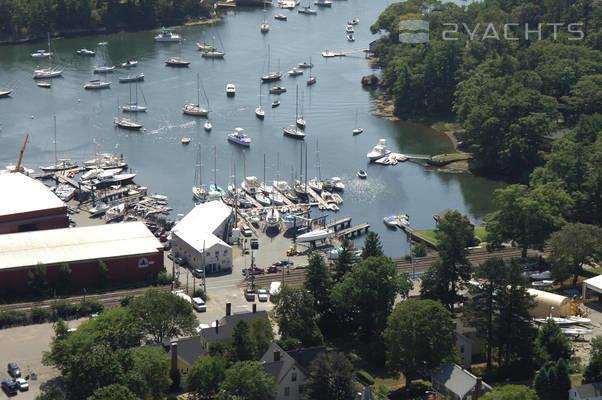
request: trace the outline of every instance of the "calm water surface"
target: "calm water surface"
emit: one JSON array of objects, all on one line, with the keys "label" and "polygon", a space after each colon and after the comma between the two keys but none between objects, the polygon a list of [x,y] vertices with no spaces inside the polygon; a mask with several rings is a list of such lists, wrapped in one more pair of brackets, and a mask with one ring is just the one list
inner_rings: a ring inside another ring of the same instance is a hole
[{"label": "calm water surface", "polygon": [[[53,114],[57,119],[57,145],[59,156],[81,161],[92,158],[98,142],[102,151],[123,153],[132,169],[137,173],[136,182],[149,186],[150,191],[168,195],[175,214],[191,210],[191,187],[194,182],[197,145],[202,144],[205,184],[214,181],[213,160],[215,146],[217,163],[216,178],[219,185],[226,186],[235,164],[239,184],[243,175],[243,151],[226,140],[226,134],[241,126],[253,140],[251,148],[245,151],[246,173],[263,179],[263,158],[266,154],[266,179],[282,178],[290,181],[292,168],[299,175],[299,142],[282,136],[282,127],[295,122],[295,87],[298,83],[307,125],[308,170],[310,178],[317,174],[316,146],[319,150],[320,173],[323,177],[341,176],[347,186],[341,211],[332,217],[352,216],[355,223],[368,222],[381,235],[387,254],[399,257],[408,251],[404,235],[387,229],[382,222],[383,216],[408,212],[416,229],[433,227],[432,214],[447,207],[459,209],[478,222],[491,208],[491,194],[501,184],[482,178],[433,172],[413,163],[405,163],[392,167],[367,165],[366,155],[380,138],[386,138],[392,150],[408,153],[433,154],[449,151],[453,148],[446,137],[426,127],[412,123],[388,121],[371,115],[374,95],[360,86],[361,77],[373,72],[362,52],[342,58],[325,59],[319,54],[325,50],[337,51],[365,47],[377,37],[370,35],[369,26],[390,2],[383,0],[336,1],[332,9],[319,9],[317,17],[275,8],[266,12],[271,31],[263,36],[258,30],[264,15],[262,9],[243,9],[230,11],[224,20],[216,24],[174,28],[184,39],[182,44],[153,43],[154,32],[121,33],[52,41],[57,64],[65,68],[62,79],[54,79],[52,89],[38,88],[31,77],[36,65],[44,65],[46,61],[31,59],[30,54],[45,44],[0,47],[0,88],[15,88],[12,98],[0,100],[0,166],[15,163],[26,132],[32,136],[24,157],[26,167],[37,168],[53,161]],[[117,83],[123,71],[101,77],[113,82],[110,90],[84,91],[83,84],[101,76],[92,74],[94,65],[120,63],[129,58],[139,59],[139,65],[129,73],[145,72],[145,81],[140,85],[150,111],[136,118],[146,126],[144,132],[131,132],[115,129],[112,122],[119,103],[129,100],[130,86]],[[289,90],[281,96],[268,95],[269,84],[262,85],[265,121],[258,120],[253,113],[259,102],[259,77],[267,71],[267,46],[271,47],[271,69],[286,72],[300,62],[312,58],[318,83],[310,88],[304,84],[308,74],[296,78],[284,77],[280,84]],[[198,71],[209,99],[213,132],[203,131],[204,120],[182,115],[181,108],[187,102],[196,102],[196,75]],[[227,52],[224,60],[203,60],[194,43],[198,41],[215,42]],[[359,17],[355,43],[346,42],[344,31],[346,20]],[[191,62],[190,68],[178,69],[164,67],[164,60],[171,56],[179,56]],[[98,50],[97,56],[88,58],[75,55],[75,50],[85,48]],[[228,99],[224,93],[227,82],[237,85],[237,96]],[[366,169],[369,176],[365,181],[357,180],[355,173],[360,168]],[[356,116],[365,133],[353,137],[351,131],[356,125]],[[289,16],[286,22],[274,20],[273,15],[281,12]],[[183,146],[179,140],[185,136],[193,138],[191,145]],[[278,98],[283,104],[273,110],[269,104]],[[103,41],[109,42],[105,48],[96,45]]]}]

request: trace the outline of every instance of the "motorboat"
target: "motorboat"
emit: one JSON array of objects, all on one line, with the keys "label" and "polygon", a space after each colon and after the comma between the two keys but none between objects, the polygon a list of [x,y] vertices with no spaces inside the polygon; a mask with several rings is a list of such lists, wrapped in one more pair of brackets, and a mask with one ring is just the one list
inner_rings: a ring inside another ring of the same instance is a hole
[{"label": "motorboat", "polygon": [[111,82],[96,80],[91,80],[90,82],[84,85],[84,89],[89,90],[93,90],[106,89],[110,88]]},{"label": "motorboat", "polygon": [[51,87],[51,83],[49,82],[38,82],[37,85],[39,87],[45,88],[49,88]]},{"label": "motorboat", "polygon": [[124,62],[119,65],[123,68],[129,68],[136,67],[138,63],[138,61],[134,60],[128,60]]},{"label": "motorboat", "polygon": [[265,112],[261,106],[260,106],[255,109],[255,113],[256,117],[260,119],[264,119],[265,115]]},{"label": "motorboat", "polygon": [[302,118],[297,118],[296,121],[296,125],[301,129],[305,129],[306,127],[306,121]]},{"label": "motorboat", "polygon": [[272,183],[272,184],[278,191],[282,192],[286,192],[290,190],[290,186],[289,186],[288,182],[284,181],[274,180]]},{"label": "motorboat", "polygon": [[282,77],[282,73],[278,72],[271,72],[266,75],[262,76],[261,79],[264,82],[268,82],[277,81],[281,79]]},{"label": "motorboat", "polygon": [[31,57],[34,58],[47,58],[51,56],[52,56],[53,53],[45,50],[43,49],[39,50],[35,51],[37,52],[31,54]]},{"label": "motorboat", "polygon": [[231,142],[245,147],[249,147],[251,143],[252,139],[248,136],[246,134],[242,133],[244,130],[243,128],[235,128],[235,132],[228,134],[227,140]]},{"label": "motorboat", "polygon": [[87,169],[109,169],[118,168],[122,169],[128,166],[127,161],[124,161],[123,156],[119,156],[115,154],[107,153],[101,153],[95,158],[84,162],[84,167]]},{"label": "motorboat", "polygon": [[266,219],[267,228],[270,229],[274,229],[279,228],[280,224],[280,214],[277,209],[274,207],[267,212]]},{"label": "motorboat", "polygon": [[76,51],[76,55],[77,54],[81,56],[95,56],[96,52],[91,50],[85,49],[87,48],[83,48],[81,49]]},{"label": "motorboat", "polygon": [[98,42],[97,45],[100,46],[104,46],[108,45],[108,42],[104,41],[100,41],[102,42]]},{"label": "motorboat", "polygon": [[127,112],[137,113],[138,112],[146,112],[149,108],[146,106],[139,105],[135,102],[129,102],[121,106],[122,111]]},{"label": "motorboat", "polygon": [[327,51],[322,52],[322,56],[326,58],[338,57],[342,57],[346,56],[346,53],[342,51],[338,52],[334,52],[326,50]]},{"label": "motorboat", "polygon": [[354,29],[352,25],[347,25],[345,30],[346,30],[347,33],[354,33]]},{"label": "motorboat", "polygon": [[318,193],[319,193],[323,190],[323,186],[321,182],[318,178],[312,178],[308,180],[308,186],[313,190]]},{"label": "motorboat", "polygon": [[168,58],[165,62],[166,66],[175,67],[188,67],[190,63],[190,62],[183,60],[179,57],[170,57],[172,58]]},{"label": "motorboat", "polygon": [[303,140],[305,138],[306,134],[302,131],[298,129],[294,126],[288,126],[290,127],[283,128],[283,131],[284,135],[292,138],[297,139]]},{"label": "motorboat", "polygon": [[347,22],[347,25],[355,25],[359,24],[360,20],[358,19],[354,19],[352,20]]},{"label": "motorboat", "polygon": [[314,4],[317,6],[322,7],[332,7],[333,2],[329,0],[315,0]]},{"label": "motorboat", "polygon": [[2,91],[0,91],[0,98],[5,97],[11,96],[10,95],[13,91],[11,88],[10,90]]},{"label": "motorboat", "polygon": [[172,33],[171,31],[165,28],[162,28],[160,32],[157,36],[154,37],[155,42],[179,42],[182,40],[181,39],[180,35]]},{"label": "motorboat", "polygon": [[367,178],[367,174],[365,170],[360,169],[357,173],[358,177],[361,179],[365,179]]},{"label": "motorboat", "polygon": [[355,128],[357,129],[353,129],[352,133],[354,134],[352,135],[355,135],[363,133],[363,128]]},{"label": "motorboat", "polygon": [[347,34],[346,35],[346,39],[351,42],[354,42],[355,40],[355,36],[354,38],[353,34],[349,33]]},{"label": "motorboat", "polygon": [[95,178],[101,173],[105,170],[104,169],[98,168],[94,168],[87,170],[80,178],[81,181],[84,182]]},{"label": "motorboat", "polygon": [[317,15],[317,11],[311,8],[310,6],[305,6],[307,7],[301,7],[298,11],[298,13],[309,15]]},{"label": "motorboat", "polygon": [[269,32],[270,28],[270,25],[266,22],[265,21],[260,25],[260,29],[261,33],[265,33]]},{"label": "motorboat", "polygon": [[561,328],[562,333],[563,333],[569,336],[581,336],[594,333],[592,329],[578,328]]},{"label": "motorboat", "polygon": [[278,6],[283,9],[293,9],[298,5],[298,1],[294,0],[278,0]]},{"label": "motorboat", "polygon": [[270,206],[271,204],[271,200],[264,194],[260,192],[258,192],[255,194],[255,198],[261,205],[266,206]]},{"label": "motorboat", "polygon": [[124,76],[126,77],[119,77],[119,82],[122,83],[126,83],[142,81],[144,80],[144,73],[139,73],[139,74]]},{"label": "motorboat", "polygon": [[108,177],[101,179],[101,176],[99,175],[98,179],[94,180],[93,184],[97,186],[107,186],[111,185],[118,184],[132,180],[136,175],[135,173],[131,173],[121,174],[118,173]]},{"label": "motorboat", "polygon": [[100,66],[95,66],[93,72],[93,73],[97,74],[102,73],[111,73],[114,71],[116,67],[114,66],[110,66],[102,65]]},{"label": "motorboat", "polygon": [[190,143],[192,139],[189,137],[184,137],[181,139],[181,143],[186,145]]},{"label": "motorboat", "polygon": [[96,216],[103,214],[108,210],[112,207],[111,206],[105,203],[101,202],[97,202],[94,206],[95,207],[90,208],[88,211],[93,217]]},{"label": "motorboat", "polygon": [[316,83],[316,77],[314,76],[309,78],[308,78],[306,82],[308,86],[312,85]]},{"label": "motorboat", "polygon": [[206,121],[204,125],[204,130],[208,132],[212,130],[212,123],[211,125],[210,121]]},{"label": "motorboat", "polygon": [[301,62],[303,63],[299,63],[298,66],[300,68],[312,68],[313,66],[314,65],[310,62]]},{"label": "motorboat", "polygon": [[272,94],[279,94],[284,93],[287,91],[286,87],[278,86],[274,86],[269,89],[269,93]]},{"label": "motorboat", "polygon": [[373,147],[372,151],[367,154],[367,157],[371,162],[379,159],[386,156],[391,153],[391,151],[387,149],[386,143],[386,139],[380,139],[378,143],[378,144]]},{"label": "motorboat", "polygon": [[114,123],[117,127],[130,130],[140,130],[143,126],[143,125],[130,120],[131,119],[123,118],[114,118]]},{"label": "motorboat", "polygon": [[215,46],[206,44],[201,44],[197,42],[196,44],[199,51],[213,51],[217,50]]},{"label": "motorboat", "polygon": [[334,231],[331,229],[318,229],[301,235],[297,237],[296,241],[299,243],[312,242],[326,239],[331,237],[334,235]]},{"label": "motorboat", "polygon": [[277,101],[272,102],[272,108],[274,108],[278,107],[281,103],[279,100],[275,100]]},{"label": "motorboat", "polygon": [[261,184],[259,182],[256,176],[248,176],[246,177],[245,177],[241,184],[241,186],[245,192],[249,193],[248,194],[253,196],[260,191]]},{"label": "motorboat", "polygon": [[210,50],[208,51],[203,51],[201,55],[202,57],[207,58],[217,58],[219,59],[224,58],[225,54],[225,52],[217,50]]},{"label": "motorboat", "polygon": [[233,84],[230,83],[226,85],[226,95],[230,97],[235,96],[236,90],[236,86]]},{"label": "motorboat", "polygon": [[287,20],[287,16],[283,14],[278,14],[274,16],[275,19],[285,21]]},{"label": "motorboat", "polygon": [[304,71],[301,69],[293,68],[292,70],[288,71],[288,75],[291,76],[296,76],[303,75]]}]

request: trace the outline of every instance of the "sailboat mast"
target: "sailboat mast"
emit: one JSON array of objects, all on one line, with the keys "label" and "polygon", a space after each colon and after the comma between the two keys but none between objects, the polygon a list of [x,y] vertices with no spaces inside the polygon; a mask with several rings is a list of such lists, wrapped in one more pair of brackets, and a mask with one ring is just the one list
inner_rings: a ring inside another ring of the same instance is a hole
[{"label": "sailboat mast", "polygon": [[299,120],[298,119],[298,84],[296,87],[296,114],[295,121]]},{"label": "sailboat mast", "polygon": [[263,176],[264,188],[265,190],[266,182],[266,156],[264,152],[263,159]]},{"label": "sailboat mast", "polygon": [[267,67],[268,71],[268,75],[269,75],[271,71],[270,70],[270,46],[268,43],[268,69]]},{"label": "sailboat mast", "polygon": [[216,165],[216,146],[214,146],[214,184],[217,189],[216,174],[216,170],[217,172]]},{"label": "sailboat mast", "polygon": [[318,181],[321,181],[320,171],[320,167],[319,150],[319,146],[318,144],[319,142],[317,138],[316,143],[316,163],[317,175]]},{"label": "sailboat mast", "polygon": [[202,187],[202,147],[203,146],[199,145],[199,187],[203,188]]},{"label": "sailboat mast", "polygon": [[197,72],[197,107],[200,107],[200,97],[199,80],[199,75]]},{"label": "sailboat mast", "polygon": [[58,164],[57,152],[56,137],[56,115],[53,116],[54,126],[54,150],[55,164],[55,168]]},{"label": "sailboat mast", "polygon": [[305,146],[305,191],[307,194],[307,143]]}]

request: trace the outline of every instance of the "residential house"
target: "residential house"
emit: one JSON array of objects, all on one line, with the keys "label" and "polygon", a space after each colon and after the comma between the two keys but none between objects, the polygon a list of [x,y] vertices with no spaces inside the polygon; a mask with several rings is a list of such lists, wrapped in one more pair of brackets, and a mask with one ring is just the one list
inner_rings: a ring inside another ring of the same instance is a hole
[{"label": "residential house", "polygon": [[193,337],[179,339],[170,343],[167,353],[171,361],[171,366],[170,370],[172,371],[176,369],[180,372],[181,380],[181,384],[183,385],[190,370],[195,361],[200,357],[206,354],[205,350],[203,349],[200,336]]},{"label": "residential house", "polygon": [[313,347],[302,349],[285,351],[275,343],[273,343],[259,361],[263,364],[264,371],[274,377],[277,388],[276,400],[297,400],[303,398],[304,385],[309,376],[309,368],[310,364],[316,357],[319,354],[328,352],[324,346]]},{"label": "residential house", "polygon": [[432,373],[431,378],[432,385],[434,390],[452,400],[475,400],[488,393],[492,390],[491,386],[483,382],[481,378],[474,375],[452,362],[448,362],[437,369]]},{"label": "residential house", "polygon": [[454,319],[456,326],[456,349],[463,362],[463,368],[470,370],[471,368],[473,357],[482,354],[485,344],[483,340],[477,336],[477,330],[473,327],[464,324],[463,320],[459,318]]},{"label": "residential house", "polygon": [[595,383],[585,384],[584,385],[573,387],[569,390],[569,400],[602,400],[602,382]]}]

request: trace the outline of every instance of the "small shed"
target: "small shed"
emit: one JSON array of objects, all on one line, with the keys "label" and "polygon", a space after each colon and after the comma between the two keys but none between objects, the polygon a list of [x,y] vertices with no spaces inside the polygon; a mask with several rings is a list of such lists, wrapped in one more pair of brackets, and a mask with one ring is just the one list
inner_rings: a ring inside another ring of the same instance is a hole
[{"label": "small shed", "polygon": [[550,316],[557,317],[565,317],[571,314],[570,299],[564,296],[548,292],[535,289],[528,289],[528,293],[533,296],[535,296],[535,307],[530,310],[530,312],[533,318],[545,318]]}]

